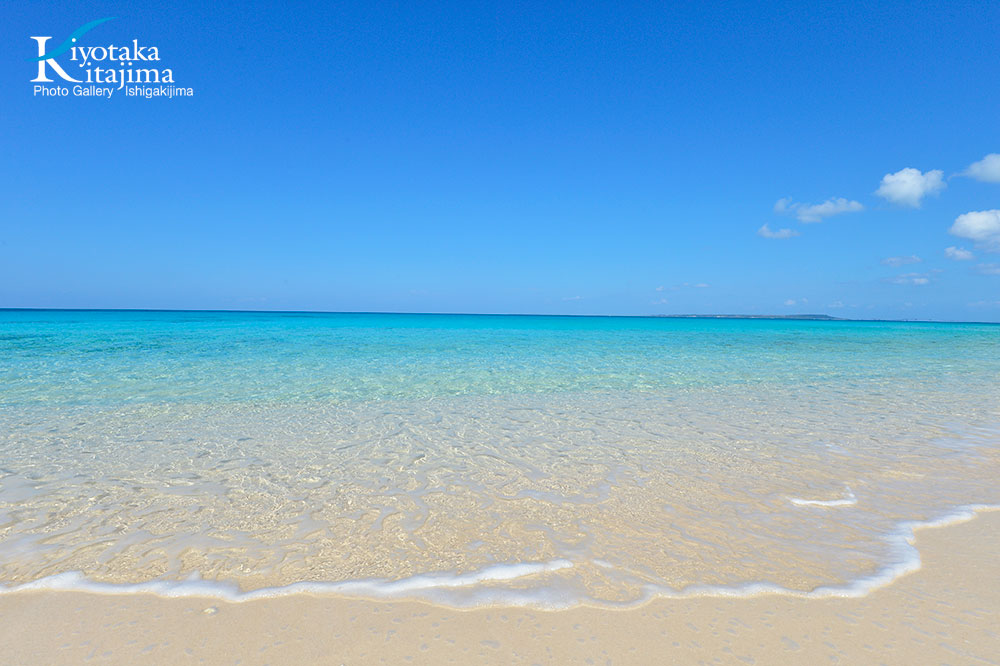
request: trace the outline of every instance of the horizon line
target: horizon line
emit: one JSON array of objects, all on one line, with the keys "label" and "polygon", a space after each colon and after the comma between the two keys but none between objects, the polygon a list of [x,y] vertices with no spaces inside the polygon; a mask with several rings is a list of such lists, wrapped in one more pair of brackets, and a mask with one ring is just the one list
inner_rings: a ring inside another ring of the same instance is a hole
[{"label": "horizon line", "polygon": [[43,307],[0,307],[0,312],[151,312],[174,313],[233,313],[258,314],[374,315],[455,316],[563,317],[594,318],[699,319],[759,319],[827,322],[875,322],[1000,325],[1000,321],[946,320],[925,319],[857,318],[836,317],[822,313],[772,314],[739,314],[725,313],[703,314],[682,313],[662,314],[594,314],[491,312],[429,312],[322,310],[266,310],[211,308],[75,308]]}]

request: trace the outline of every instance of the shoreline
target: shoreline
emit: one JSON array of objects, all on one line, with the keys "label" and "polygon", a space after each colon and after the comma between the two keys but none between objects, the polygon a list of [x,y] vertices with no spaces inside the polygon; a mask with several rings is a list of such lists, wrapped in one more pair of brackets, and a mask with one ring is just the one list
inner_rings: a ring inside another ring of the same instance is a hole
[{"label": "shoreline", "polygon": [[1000,652],[1000,637],[992,622],[1000,611],[1000,572],[988,565],[1000,548],[1000,511],[983,510],[965,520],[916,525],[915,539],[921,562],[918,568],[860,597],[811,597],[769,594],[746,597],[704,596],[655,599],[635,608],[618,610],[583,606],[559,611],[502,606],[458,610],[421,601],[369,600],[305,594],[232,603],[209,597],[166,598],[147,593],[116,595],[71,591],[19,591],[0,594],[0,663],[198,663],[455,663],[610,663],[693,662],[718,658],[730,663],[815,663],[817,659],[845,663],[937,663],[943,661],[995,663]]},{"label": "shoreline", "polygon": [[[973,520],[979,515],[1000,511],[1000,505],[970,504],[959,506],[938,517],[922,521],[910,520],[901,522],[883,538],[892,547],[894,559],[869,575],[837,585],[823,585],[808,591],[785,588],[771,582],[753,582],[735,586],[695,585],[679,590],[669,588],[649,589],[647,596],[632,602],[607,604],[593,598],[558,604],[552,601],[540,602],[537,595],[546,590],[519,591],[503,589],[471,597],[480,601],[469,604],[448,603],[441,595],[448,589],[473,587],[479,583],[507,580],[575,566],[570,560],[560,559],[549,561],[496,564],[483,569],[460,573],[448,572],[421,573],[397,580],[377,579],[359,579],[339,581],[301,581],[279,586],[242,590],[234,583],[208,580],[195,576],[185,580],[155,580],[133,583],[113,583],[89,580],[79,572],[65,572],[18,585],[0,587],[0,596],[38,592],[69,592],[110,596],[152,595],[164,599],[211,599],[232,605],[304,595],[333,599],[376,602],[424,602],[447,610],[464,611],[490,607],[550,611],[568,611],[579,608],[630,611],[658,601],[707,598],[749,598],[771,596],[810,599],[843,598],[862,598],[875,591],[894,584],[900,579],[922,568],[922,560],[915,540],[922,530],[943,528]],[[822,506],[838,506],[840,501],[797,500],[801,504],[818,504]]]}]

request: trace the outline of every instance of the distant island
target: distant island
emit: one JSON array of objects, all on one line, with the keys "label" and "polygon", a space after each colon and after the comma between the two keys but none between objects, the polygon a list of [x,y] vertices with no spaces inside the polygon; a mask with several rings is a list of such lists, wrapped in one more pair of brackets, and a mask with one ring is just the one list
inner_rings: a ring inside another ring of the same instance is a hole
[{"label": "distant island", "polygon": [[812,320],[835,321],[845,321],[845,319],[824,314],[806,314],[772,315],[736,314],[659,314],[650,316],[665,318],[700,318],[723,319],[762,319],[785,320]]}]

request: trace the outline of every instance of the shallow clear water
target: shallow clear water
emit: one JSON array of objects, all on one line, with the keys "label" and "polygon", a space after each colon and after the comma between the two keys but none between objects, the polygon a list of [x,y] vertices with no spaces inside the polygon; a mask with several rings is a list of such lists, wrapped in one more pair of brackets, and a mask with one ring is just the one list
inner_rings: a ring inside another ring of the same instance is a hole
[{"label": "shallow clear water", "polygon": [[909,523],[937,519],[964,505],[1000,503],[1000,325],[744,320],[417,315],[0,311],[0,586],[156,582],[159,590],[302,591],[419,596],[446,603],[631,604],[659,594],[734,593],[761,589],[855,594],[915,565],[905,539]]}]

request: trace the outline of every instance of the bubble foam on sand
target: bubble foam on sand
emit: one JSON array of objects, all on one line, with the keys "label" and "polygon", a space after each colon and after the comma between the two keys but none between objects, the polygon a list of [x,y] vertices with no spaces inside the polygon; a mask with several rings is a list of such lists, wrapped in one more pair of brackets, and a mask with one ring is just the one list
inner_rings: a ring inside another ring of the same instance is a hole
[{"label": "bubble foam on sand", "polygon": [[846,496],[842,498],[829,500],[805,499],[790,497],[788,499],[792,504],[800,506],[840,507],[843,506],[852,506],[857,504],[857,498],[848,486],[845,485]]}]

